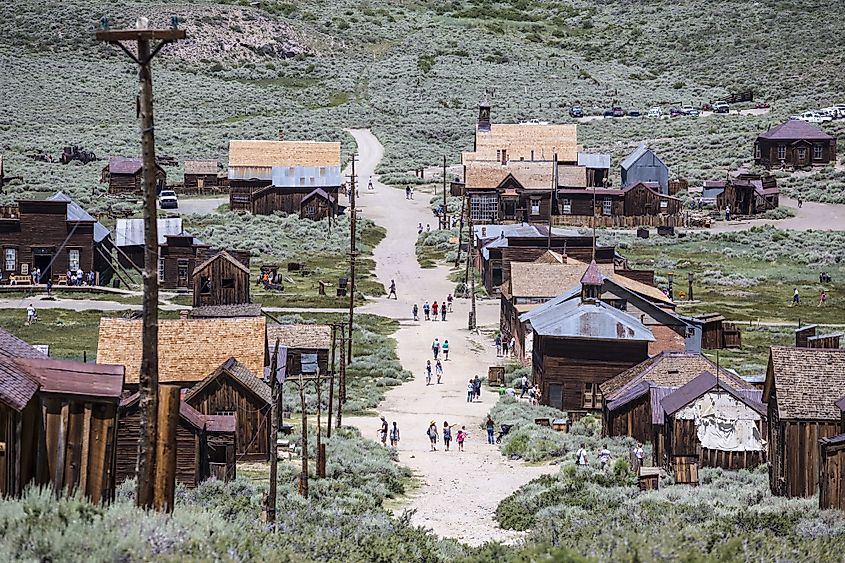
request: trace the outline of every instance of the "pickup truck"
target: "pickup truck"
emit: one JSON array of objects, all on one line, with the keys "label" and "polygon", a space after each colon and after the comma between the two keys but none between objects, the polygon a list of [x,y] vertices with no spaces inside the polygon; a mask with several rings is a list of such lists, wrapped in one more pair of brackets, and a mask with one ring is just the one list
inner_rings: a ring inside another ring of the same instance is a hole
[{"label": "pickup truck", "polygon": [[722,101],[717,101],[713,103],[712,108],[714,113],[721,113],[726,114],[730,112],[729,106],[726,102]]},{"label": "pickup truck", "polygon": [[171,190],[162,190],[158,196],[159,206],[162,209],[178,209],[178,200],[175,192]]}]

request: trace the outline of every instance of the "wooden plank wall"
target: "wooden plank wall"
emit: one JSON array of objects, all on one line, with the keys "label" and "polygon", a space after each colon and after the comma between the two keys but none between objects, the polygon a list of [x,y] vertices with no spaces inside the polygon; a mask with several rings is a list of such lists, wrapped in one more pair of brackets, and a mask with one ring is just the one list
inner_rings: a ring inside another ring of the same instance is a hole
[{"label": "wooden plank wall", "polygon": [[[249,275],[226,259],[221,257],[211,261],[202,271],[192,272],[193,306],[210,305],[225,305],[249,303],[250,295],[250,284]],[[201,293],[202,277],[207,277],[211,285],[211,291],[205,294]],[[224,279],[232,280],[232,287],[224,287]]]},{"label": "wooden plank wall", "polygon": [[[653,227],[666,226],[679,227],[687,225],[687,213],[680,213],[676,215],[647,215],[631,216],[617,215],[596,217],[596,227],[601,228],[635,228],[643,226]],[[588,227],[592,226],[593,216],[587,215],[558,215],[553,217],[553,225],[558,226],[567,226]]]},{"label": "wooden plank wall", "polygon": [[649,395],[646,394],[616,411],[607,413],[607,432],[609,436],[629,436],[642,443],[653,441],[653,426],[651,422],[651,407]]},{"label": "wooden plank wall", "polygon": [[841,444],[837,445],[819,444],[819,504],[821,509],[832,509],[845,510],[845,445]]},{"label": "wooden plank wall", "polygon": [[781,421],[784,446],[782,465],[783,469],[784,485],[783,494],[789,497],[811,497],[817,492],[819,473],[819,456],[818,439],[835,436],[840,432],[839,421],[822,422],[818,421],[785,420]]},{"label": "wooden plank wall", "polygon": [[15,452],[17,444],[17,434],[15,430],[16,422],[16,412],[0,402],[0,443],[3,443],[0,447],[0,498],[5,497],[13,491],[15,470]]}]

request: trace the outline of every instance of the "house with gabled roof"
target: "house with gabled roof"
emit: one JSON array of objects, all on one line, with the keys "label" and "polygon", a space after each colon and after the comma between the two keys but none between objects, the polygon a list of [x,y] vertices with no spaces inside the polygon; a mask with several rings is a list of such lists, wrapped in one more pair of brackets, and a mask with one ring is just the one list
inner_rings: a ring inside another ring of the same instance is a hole
[{"label": "house with gabled roof", "polygon": [[818,165],[824,165],[836,161],[836,138],[810,123],[795,119],[790,119],[784,123],[770,129],[758,136],[754,144],[754,163],[768,168],[777,167],[802,168]]},{"label": "house with gabled roof", "polygon": [[184,177],[183,186],[185,191],[197,191],[201,193],[207,190],[218,188],[223,182],[219,172],[220,166],[219,161],[212,159],[205,159],[203,160],[186,160],[184,163]]},{"label": "house with gabled roof", "polygon": [[792,497],[811,497],[818,491],[820,459],[819,441],[824,438],[832,438],[842,432],[842,411],[837,405],[838,398],[845,396],[845,349],[802,348],[775,346],[771,349],[762,399],[768,406],[769,436],[770,487],[774,495]]},{"label": "house with gabled roof", "polygon": [[[231,254],[224,250],[210,255],[203,261],[195,265],[192,272],[193,298],[193,306],[235,305],[250,302],[250,286],[249,257],[248,253],[239,253],[241,260],[237,259]],[[246,265],[242,260],[246,258]]]},{"label": "house with gabled roof", "polygon": [[[134,193],[141,193],[143,189],[143,162],[140,158],[114,156],[109,159],[101,174],[101,183],[109,184],[109,194]],[[160,165],[156,164],[156,189],[160,192],[166,185],[166,173]]]},{"label": "house with gabled roof", "polygon": [[315,374],[318,368],[321,374],[325,375],[329,373],[329,353],[332,343],[332,329],[330,325],[318,324],[285,324],[269,323],[267,327],[267,340],[269,348],[274,348],[277,339],[281,348],[285,348],[286,364],[285,368],[287,376],[297,376],[301,374]]},{"label": "house with gabled roof", "polygon": [[666,164],[650,149],[645,144],[641,144],[620,163],[620,168],[622,188],[639,183],[656,183],[658,192],[663,195],[668,195],[669,170]]}]

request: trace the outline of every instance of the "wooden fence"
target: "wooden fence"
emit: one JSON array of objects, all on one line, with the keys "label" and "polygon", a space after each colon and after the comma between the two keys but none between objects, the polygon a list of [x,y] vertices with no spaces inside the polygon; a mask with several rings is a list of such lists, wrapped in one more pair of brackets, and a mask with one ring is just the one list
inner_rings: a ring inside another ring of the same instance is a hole
[{"label": "wooden fence", "polygon": [[679,227],[687,225],[687,215],[686,213],[675,215],[652,215],[630,216],[603,216],[595,217],[587,215],[564,215],[552,216],[554,226],[565,226],[592,227],[594,219],[597,228],[635,228],[643,226],[652,227]]}]

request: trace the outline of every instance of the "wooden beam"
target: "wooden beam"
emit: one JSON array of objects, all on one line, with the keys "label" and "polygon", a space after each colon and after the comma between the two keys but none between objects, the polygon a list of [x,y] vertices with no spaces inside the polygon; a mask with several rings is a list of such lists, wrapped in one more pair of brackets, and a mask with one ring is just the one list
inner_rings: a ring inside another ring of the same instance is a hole
[{"label": "wooden beam", "polygon": [[180,398],[180,387],[176,385],[159,385],[158,421],[156,425],[155,460],[154,505],[156,511],[173,512],[176,482],[176,462],[177,444],[176,439],[179,420]]},{"label": "wooden beam", "polygon": [[102,30],[96,31],[95,36],[98,41],[112,43],[122,41],[148,41],[152,40],[173,41],[187,38],[185,30],[179,29],[126,29],[124,30]]}]

